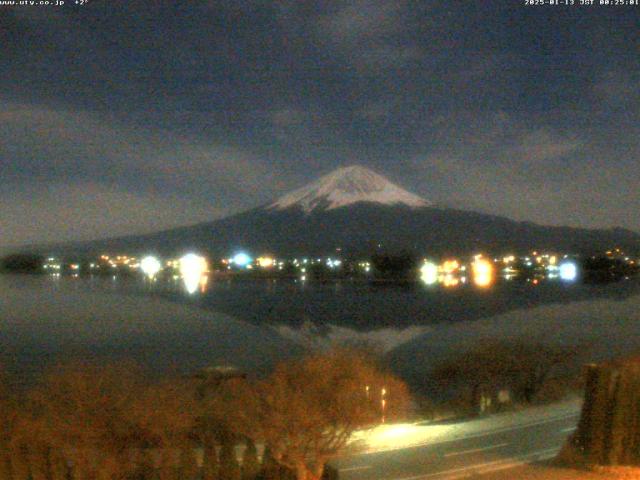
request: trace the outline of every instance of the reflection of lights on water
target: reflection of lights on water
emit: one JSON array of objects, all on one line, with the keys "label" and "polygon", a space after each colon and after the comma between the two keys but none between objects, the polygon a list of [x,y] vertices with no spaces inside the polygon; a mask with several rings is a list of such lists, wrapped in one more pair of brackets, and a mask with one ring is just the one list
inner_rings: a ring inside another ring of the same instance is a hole
[{"label": "reflection of lights on water", "polygon": [[181,275],[187,292],[191,294],[196,292],[201,284],[202,278],[208,269],[207,262],[205,258],[192,253],[183,256],[179,262]]},{"label": "reflection of lights on water", "polygon": [[208,276],[203,274],[200,279],[199,285],[201,294],[202,293],[205,293],[207,287],[208,281]]},{"label": "reflection of lights on water", "polygon": [[561,280],[566,281],[574,281],[577,277],[578,272],[577,265],[573,262],[567,261],[559,264],[559,275]]},{"label": "reflection of lights on water", "polygon": [[152,256],[145,256],[140,262],[140,268],[147,277],[152,278],[160,271],[162,267],[160,261],[156,257]]},{"label": "reflection of lights on water", "polygon": [[459,279],[455,276],[451,274],[447,274],[442,277],[442,282],[445,287],[454,287],[458,285],[459,283]]},{"label": "reflection of lights on water", "polygon": [[438,282],[438,269],[437,265],[429,261],[425,261],[420,270],[421,278],[422,282],[428,285],[432,285]]},{"label": "reflection of lights on water", "polygon": [[476,258],[472,265],[473,281],[475,285],[481,287],[485,287],[490,286],[493,282],[493,265],[488,260],[481,258]]},{"label": "reflection of lights on water", "polygon": [[239,252],[241,253],[237,253],[232,259],[232,262],[237,265],[241,267],[245,267],[252,262],[252,261],[251,257],[247,254],[243,252]]}]

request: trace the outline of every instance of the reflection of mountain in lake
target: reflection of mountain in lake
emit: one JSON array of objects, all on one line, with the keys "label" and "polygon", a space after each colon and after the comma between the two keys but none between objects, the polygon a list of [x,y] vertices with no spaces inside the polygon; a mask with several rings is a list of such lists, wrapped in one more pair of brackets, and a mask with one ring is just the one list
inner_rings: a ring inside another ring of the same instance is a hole
[{"label": "reflection of mountain in lake", "polygon": [[[431,291],[420,288],[375,288],[365,284],[301,285],[288,282],[214,282],[205,296],[190,297],[163,289],[150,290],[137,280],[86,279],[0,276],[0,290],[4,293],[0,302],[0,362],[24,370],[72,357],[88,359],[132,359],[156,370],[165,370],[174,366],[183,372],[209,365],[232,364],[251,371],[264,371],[276,361],[301,351],[301,347],[364,342],[382,345],[393,368],[416,388],[421,388],[430,369],[439,359],[489,338],[524,338],[551,342],[588,343],[599,358],[631,351],[640,347],[640,290],[636,282],[624,282],[601,287],[578,285],[564,288],[557,284],[531,286],[510,284],[483,291],[463,288],[449,291]],[[236,313],[241,319],[153,297],[154,291],[182,303],[189,302],[210,309]]]},{"label": "reflection of mountain in lake", "polygon": [[411,340],[389,354],[388,359],[414,388],[434,394],[427,380],[429,371],[439,362],[453,355],[462,355],[482,342],[495,339],[507,341],[519,340],[554,345],[579,346],[581,353],[572,366],[578,379],[584,363],[605,360],[640,352],[640,295],[636,294],[622,298],[611,298],[603,297],[563,304],[542,305],[531,309],[515,311],[471,322],[465,322],[437,326],[421,336]]},{"label": "reflection of mountain in lake", "polygon": [[[640,290],[640,283],[634,280],[603,285],[565,284],[558,282],[542,282],[534,287],[529,283],[507,282],[498,283],[489,289],[477,289],[469,285],[450,289],[425,287],[420,284],[404,286],[373,286],[366,283],[346,282],[322,284],[312,283],[304,284],[287,281],[212,281],[204,295],[187,298],[183,293],[167,291],[163,293],[178,301],[196,302],[201,307],[222,312],[259,325],[285,325],[296,328],[310,322],[317,325],[333,325],[363,332],[387,328],[400,331],[413,326],[428,326],[441,323],[452,323],[479,319],[515,310],[530,308],[541,305],[599,298],[624,298]],[[131,291],[132,286],[126,286],[127,291]]]},{"label": "reflection of mountain in lake", "polygon": [[411,326],[404,328],[396,328],[388,327],[365,331],[361,331],[333,324],[317,324],[307,320],[303,325],[297,327],[281,324],[272,326],[282,337],[310,349],[326,349],[335,346],[361,346],[372,347],[386,353],[420,336],[429,331],[430,327],[424,326]]}]

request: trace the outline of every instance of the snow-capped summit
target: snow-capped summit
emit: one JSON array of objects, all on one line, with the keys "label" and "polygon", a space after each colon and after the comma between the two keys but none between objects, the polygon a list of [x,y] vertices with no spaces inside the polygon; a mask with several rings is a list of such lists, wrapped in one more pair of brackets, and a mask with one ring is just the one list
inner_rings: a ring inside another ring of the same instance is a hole
[{"label": "snow-capped summit", "polygon": [[297,206],[307,213],[319,208],[325,210],[330,210],[361,202],[367,202],[388,205],[403,205],[413,207],[424,207],[432,204],[428,201],[399,187],[382,176],[367,168],[358,165],[339,168],[308,185],[295,190],[272,203],[268,208],[282,210]]}]

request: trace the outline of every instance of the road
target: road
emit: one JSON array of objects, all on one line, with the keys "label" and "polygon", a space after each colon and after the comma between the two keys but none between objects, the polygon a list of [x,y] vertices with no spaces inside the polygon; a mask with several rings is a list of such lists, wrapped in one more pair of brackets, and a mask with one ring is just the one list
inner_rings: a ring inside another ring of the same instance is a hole
[{"label": "road", "polygon": [[[436,434],[433,439],[428,426],[402,427],[397,436],[398,448],[394,447],[394,441],[388,439],[378,448],[374,445],[364,453],[350,456],[335,462],[334,466],[340,470],[340,479],[346,480],[450,480],[475,476],[490,476],[490,473],[516,467],[523,464],[554,457],[571,432],[575,429],[579,416],[579,404],[575,402],[555,408],[535,410],[457,424]],[[414,429],[421,429],[415,441],[406,441],[407,437],[415,435]],[[394,431],[389,427],[387,434]]]}]

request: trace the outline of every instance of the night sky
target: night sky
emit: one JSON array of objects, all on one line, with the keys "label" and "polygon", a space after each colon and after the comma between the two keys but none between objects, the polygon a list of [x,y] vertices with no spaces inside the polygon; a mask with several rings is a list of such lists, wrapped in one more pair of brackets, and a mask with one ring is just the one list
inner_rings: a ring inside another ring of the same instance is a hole
[{"label": "night sky", "polygon": [[640,231],[640,7],[524,7],[524,0],[480,1],[209,1],[91,1],[84,7],[0,7],[0,247],[25,243],[93,238],[140,232],[210,220],[264,203],[339,166],[362,163],[412,191],[439,204],[503,215],[519,220],[592,227],[622,226]]}]

